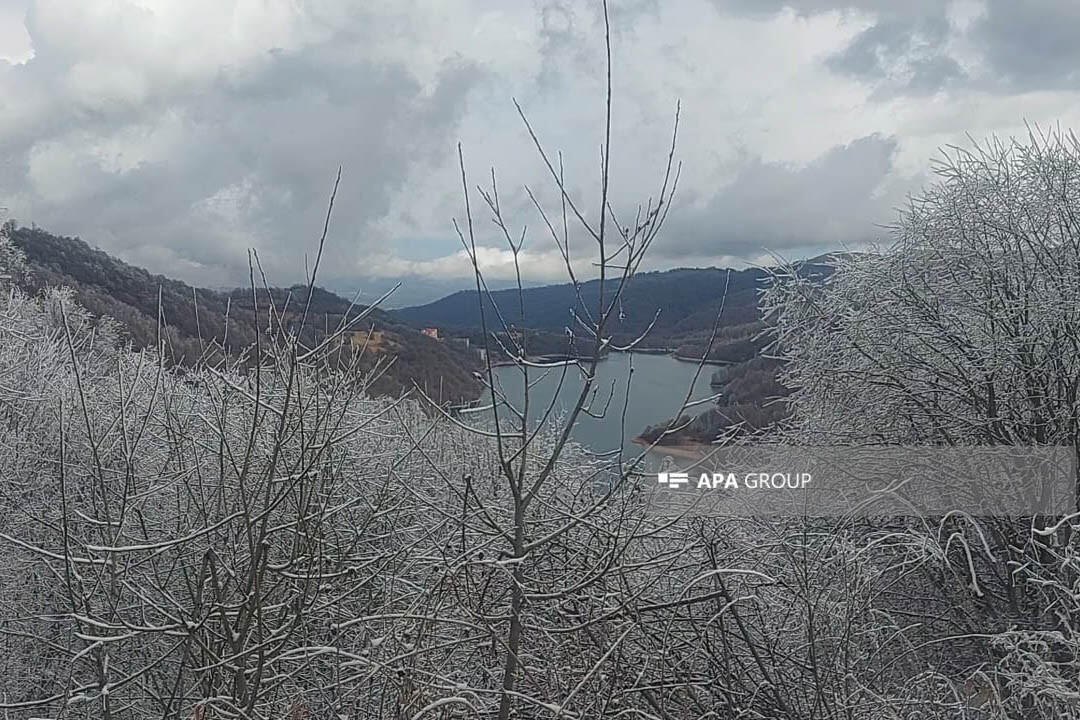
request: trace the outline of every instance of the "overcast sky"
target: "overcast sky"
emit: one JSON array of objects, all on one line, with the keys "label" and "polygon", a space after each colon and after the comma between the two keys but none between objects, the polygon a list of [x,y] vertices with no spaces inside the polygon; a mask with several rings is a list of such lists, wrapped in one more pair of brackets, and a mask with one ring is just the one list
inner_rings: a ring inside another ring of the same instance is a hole
[{"label": "overcast sky", "polygon": [[[19,221],[81,238],[132,263],[203,286],[240,285],[247,276],[247,248],[255,247],[275,283],[301,280],[305,255],[313,251],[337,166],[344,172],[321,281],[338,290],[375,288],[403,276],[414,290],[405,299],[461,284],[467,265],[449,221],[463,212],[455,143],[462,141],[470,178],[480,183],[495,166],[504,203],[516,224],[529,224],[524,272],[531,282],[562,282],[559,258],[520,188],[527,181],[546,200],[555,196],[511,102],[516,96],[547,146],[565,155],[569,184],[582,202],[596,204],[603,97],[602,16],[593,0],[0,0],[0,206]],[[1024,134],[1024,124],[1079,126],[1080,4],[1072,0],[905,1],[881,0],[612,0],[615,101],[612,196],[617,207],[629,209],[657,190],[677,100],[682,101],[680,194],[649,268],[760,263],[772,253],[795,258],[878,240],[907,195],[926,183],[935,148],[973,136]],[[493,279],[510,277],[509,253],[479,217],[482,264]]]}]

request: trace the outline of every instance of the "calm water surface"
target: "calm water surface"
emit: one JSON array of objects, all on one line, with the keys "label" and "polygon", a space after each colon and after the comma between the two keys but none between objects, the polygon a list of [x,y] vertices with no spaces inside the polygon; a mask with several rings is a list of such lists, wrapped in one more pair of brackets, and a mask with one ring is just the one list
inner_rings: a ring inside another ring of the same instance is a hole
[{"label": "calm water surface", "polygon": [[[672,417],[680,409],[697,369],[697,364],[679,361],[667,355],[612,353],[608,358],[597,364],[593,412],[599,413],[610,395],[611,400],[603,419],[580,415],[572,432],[573,439],[595,452],[603,452],[618,449],[621,443],[626,451],[634,450],[631,440],[649,425],[655,425]],[[555,414],[567,417],[583,385],[580,369],[572,366],[542,369],[529,368],[530,397],[529,417],[533,427],[551,403],[557,391]],[[520,369],[513,366],[495,367],[496,382],[505,394],[521,407],[524,383]],[[702,399],[712,394],[708,382],[715,367],[704,366],[695,384],[690,400]],[[631,363],[633,368],[628,403],[627,398],[627,379],[630,375]],[[693,407],[687,413],[695,414],[702,411],[704,407]],[[622,423],[624,404],[626,408],[624,427]]]}]

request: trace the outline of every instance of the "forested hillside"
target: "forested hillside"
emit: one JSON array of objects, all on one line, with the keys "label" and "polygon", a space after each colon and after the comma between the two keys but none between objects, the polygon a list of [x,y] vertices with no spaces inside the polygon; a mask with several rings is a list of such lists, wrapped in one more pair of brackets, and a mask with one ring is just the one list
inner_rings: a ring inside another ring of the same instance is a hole
[{"label": "forested hillside", "polygon": [[[674,347],[673,343],[688,335],[711,327],[720,303],[727,278],[727,270],[711,269],[684,269],[645,273],[634,277],[630,286],[622,296],[620,317],[611,329],[616,343],[631,340],[645,330],[660,311],[647,342],[648,347]],[[514,326],[562,333],[563,328],[573,326],[572,311],[585,316],[577,291],[572,284],[524,288],[525,316],[520,314],[517,290],[500,290],[484,296],[487,318],[495,317],[493,302],[505,320]],[[430,304],[394,310],[393,315],[414,325],[425,324],[461,329],[478,329],[480,322],[480,307],[476,291],[461,291]],[[757,269],[732,271],[722,319],[725,325],[740,325],[758,320],[757,300],[765,274]],[[581,283],[579,296],[592,306],[599,293],[598,280]],[[609,303],[618,289],[610,281],[605,291],[605,301]]]},{"label": "forested hillside", "polygon": [[[624,344],[640,335],[655,321],[641,348],[679,348],[681,354],[698,357],[721,308],[720,327],[729,329],[726,338],[716,345],[710,359],[720,360],[749,359],[743,351],[723,349],[731,338],[740,334],[735,328],[743,328],[746,334],[758,329],[761,316],[757,305],[769,273],[760,267],[732,270],[714,268],[684,269],[636,274],[620,297],[618,317],[610,328],[614,344]],[[525,315],[521,314],[517,290],[498,290],[484,295],[484,310],[491,324],[496,305],[503,320],[515,327],[554,332],[562,336],[564,328],[574,327],[573,315],[588,316],[582,304],[594,305],[599,294],[599,280],[580,283],[578,290],[571,284],[525,288],[523,292]],[[432,303],[392,311],[392,315],[415,326],[431,325],[473,332],[480,326],[480,306],[476,291],[462,291]],[[824,277],[831,269],[824,257],[798,264],[805,277]],[[616,283],[609,281],[605,289],[605,302],[609,304],[618,291]]]},{"label": "forested hillside", "polygon": [[[132,266],[88,245],[81,239],[54,235],[39,228],[18,227],[11,220],[4,228],[12,244],[26,255],[26,274],[16,280],[24,290],[36,293],[48,287],[71,287],[79,304],[97,316],[114,318],[121,324],[123,335],[137,348],[154,347],[160,330],[170,361],[188,367],[201,360],[220,360],[221,353],[241,354],[255,343],[257,323],[267,324],[271,306],[281,313],[285,325],[297,325],[306,303],[308,287],[300,285],[288,288],[256,286],[225,292],[199,288]],[[372,309],[355,328],[382,330],[393,342],[393,363],[370,348],[360,365],[369,371],[378,364],[387,368],[369,388],[374,392],[396,395],[413,386],[414,381],[434,396],[453,401],[473,399],[481,389],[471,375],[478,358],[455,347],[427,337],[378,309]],[[312,348],[343,322],[349,322],[368,309],[315,286],[310,300],[310,322],[304,327],[304,341]]]}]

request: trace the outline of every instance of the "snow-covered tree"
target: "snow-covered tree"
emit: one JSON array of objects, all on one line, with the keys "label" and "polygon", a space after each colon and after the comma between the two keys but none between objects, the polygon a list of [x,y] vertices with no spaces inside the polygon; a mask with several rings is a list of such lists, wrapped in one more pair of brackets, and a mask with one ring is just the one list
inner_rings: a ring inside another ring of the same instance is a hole
[{"label": "snow-covered tree", "polygon": [[[792,388],[793,438],[804,443],[972,446],[1051,446],[1068,448],[1074,459],[1080,449],[1080,143],[1073,134],[1032,132],[1025,140],[991,140],[968,149],[950,148],[936,167],[938,181],[910,203],[892,229],[892,244],[877,251],[836,256],[836,270],[823,286],[799,277],[792,267],[778,272],[763,302],[778,331],[775,351],[787,361],[784,382]],[[913,635],[925,643],[953,647],[951,674],[987,671],[998,679],[988,682],[987,706],[1011,717],[1048,717],[1080,712],[1077,657],[1080,641],[1074,630],[1080,611],[1076,586],[1076,502],[1061,504],[1058,517],[967,517],[945,509],[926,526],[869,540],[884,557],[904,569],[906,598],[885,609],[907,613],[921,604],[925,627]],[[934,601],[914,599],[933,588]]]}]

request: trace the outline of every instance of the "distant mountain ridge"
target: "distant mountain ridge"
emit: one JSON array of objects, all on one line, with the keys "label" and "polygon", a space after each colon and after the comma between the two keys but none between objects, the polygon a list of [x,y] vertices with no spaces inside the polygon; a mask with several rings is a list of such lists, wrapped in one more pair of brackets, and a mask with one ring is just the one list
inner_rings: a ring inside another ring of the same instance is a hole
[{"label": "distant mountain ridge", "polygon": [[[36,292],[47,286],[70,286],[78,302],[94,314],[115,318],[135,347],[151,347],[157,342],[159,301],[172,361],[188,365],[202,354],[209,340],[216,340],[229,352],[238,352],[254,344],[256,336],[256,308],[263,328],[271,300],[279,311],[289,305],[291,315],[303,310],[308,287],[257,289],[255,301],[250,287],[226,292],[200,288],[133,266],[92,247],[78,238],[54,235],[41,229],[20,227],[9,221],[4,228],[14,245],[26,255],[31,275],[19,281],[24,290]],[[471,373],[478,359],[456,347],[430,338],[376,308],[357,325],[360,330],[373,326],[393,339],[394,364],[371,388],[375,393],[397,395],[415,383],[437,397],[441,391],[445,400],[469,400],[476,397],[481,390]],[[308,325],[313,334],[320,328],[334,328],[343,317],[354,318],[366,308],[316,286],[313,291]]]},{"label": "distant mountain ridge", "polygon": [[[768,275],[765,269],[680,268],[671,270],[639,273],[631,281],[623,296],[619,311],[608,328],[616,344],[624,344],[644,332],[655,317],[655,324],[641,347],[677,349],[680,355],[692,356],[707,337],[722,307],[720,325],[723,330],[720,346],[730,339],[752,335],[763,329],[757,301]],[[517,289],[495,291],[484,297],[484,309],[489,331],[498,330],[495,308],[507,323],[516,327],[562,334],[565,328],[573,327],[572,311],[582,317],[594,311],[599,294],[599,280],[591,280],[580,284],[580,294],[588,307],[584,308],[572,283],[522,289],[525,313],[520,315]],[[480,325],[480,305],[475,289],[455,293],[433,303],[389,311],[392,317],[414,326],[435,326],[463,334],[475,334]],[[825,276],[831,271],[825,255],[800,264],[800,272]],[[609,281],[605,288],[605,305],[615,294],[616,284]],[[738,358],[714,357],[717,361],[750,359],[746,356]]]},{"label": "distant mountain ridge", "polygon": [[[694,318],[711,314],[709,325],[716,314],[728,271],[716,268],[704,268],[641,273],[634,277],[623,297],[621,319],[612,329],[616,334],[635,335],[647,328],[659,308],[661,312],[653,332],[661,336],[706,324]],[[508,323],[521,327],[559,331],[572,324],[571,309],[584,316],[584,310],[572,283],[524,288],[525,316],[520,315],[516,289],[497,290],[484,298],[484,309],[489,321],[494,315],[493,300]],[[452,328],[474,328],[479,326],[479,306],[476,290],[463,290],[428,304],[389,311],[397,319],[417,325],[437,325]],[[756,296],[765,272],[755,269],[732,271],[724,315],[732,323],[749,322],[756,319]],[[581,284],[580,291],[589,312],[594,312],[599,294],[599,280],[591,280]],[[605,302],[610,302],[616,290],[616,283],[609,280],[605,289]]]}]

